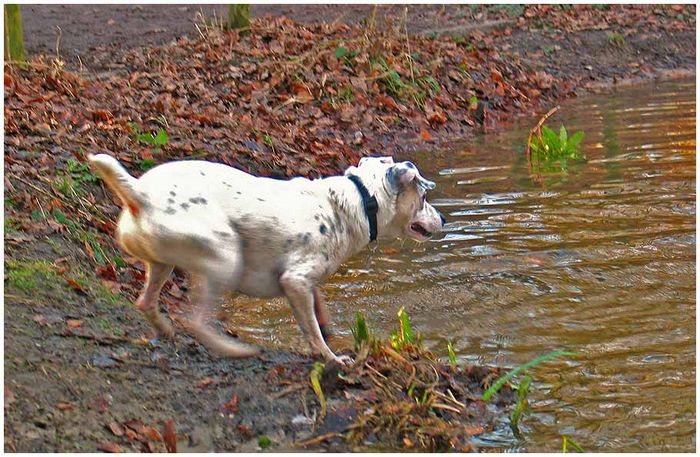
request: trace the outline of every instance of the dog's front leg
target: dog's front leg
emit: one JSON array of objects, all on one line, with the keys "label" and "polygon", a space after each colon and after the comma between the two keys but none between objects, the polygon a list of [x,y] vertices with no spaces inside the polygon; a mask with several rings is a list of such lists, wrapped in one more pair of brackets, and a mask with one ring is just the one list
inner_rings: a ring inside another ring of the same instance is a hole
[{"label": "dog's front leg", "polygon": [[317,319],[322,336],[327,341],[331,335],[329,328],[330,321],[330,317],[323,294],[319,287],[313,287],[313,293],[314,307],[316,318]]},{"label": "dog's front leg", "polygon": [[291,305],[294,316],[308,340],[313,351],[321,354],[325,359],[343,364],[351,363],[351,359],[346,356],[339,357],[335,355],[325,342],[320,329],[316,316],[314,304],[314,286],[306,276],[305,272],[291,272],[287,271],[281,276],[280,282],[285,293]]}]

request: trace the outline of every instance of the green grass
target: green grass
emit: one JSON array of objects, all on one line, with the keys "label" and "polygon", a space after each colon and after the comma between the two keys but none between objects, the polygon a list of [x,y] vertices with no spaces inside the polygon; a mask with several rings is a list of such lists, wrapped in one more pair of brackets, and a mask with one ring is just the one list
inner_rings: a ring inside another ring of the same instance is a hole
[{"label": "green grass", "polygon": [[454,351],[453,342],[448,340],[447,345],[448,356],[449,362],[451,367],[454,368],[456,367],[456,355]]},{"label": "green grass", "polygon": [[92,172],[88,164],[84,162],[78,162],[77,160],[71,159],[66,162],[66,171],[69,176],[75,181],[80,183],[87,182],[95,182],[98,180],[98,176]]},{"label": "green grass", "polygon": [[351,332],[353,336],[355,350],[358,352],[361,347],[371,343],[373,339],[365,318],[362,313],[358,312],[356,314],[355,324],[351,328]]},{"label": "green grass", "polygon": [[621,47],[625,45],[625,40],[623,35],[617,32],[612,31],[608,31],[606,35],[608,45],[617,47]]},{"label": "green grass", "polygon": [[259,445],[261,449],[266,449],[272,445],[272,442],[270,438],[264,435],[263,435],[258,438],[258,445]]},{"label": "green grass", "polygon": [[15,233],[20,230],[21,227],[19,223],[15,220],[8,216],[9,217],[5,217],[4,222],[4,233],[6,234]]},{"label": "green grass", "polygon": [[410,322],[410,318],[403,307],[401,307],[398,313],[399,323],[399,327],[398,331],[392,333],[390,338],[391,346],[396,350],[401,350],[405,345],[412,344],[415,342],[415,336]]},{"label": "green grass", "polygon": [[536,358],[531,361],[517,367],[510,371],[505,375],[500,378],[483,393],[481,400],[487,401],[511,379],[520,373],[528,369],[547,361],[558,357],[575,355],[575,353],[563,350],[557,350],[543,355]]},{"label": "green grass", "polygon": [[568,448],[569,444],[576,452],[582,453],[587,452],[575,441],[569,436],[567,435],[562,435],[562,453],[566,453],[568,452]]},{"label": "green grass", "polygon": [[53,265],[47,261],[43,260],[7,260],[7,276],[9,285],[13,287],[28,293],[35,292],[45,288],[45,283],[58,281],[58,276]]}]

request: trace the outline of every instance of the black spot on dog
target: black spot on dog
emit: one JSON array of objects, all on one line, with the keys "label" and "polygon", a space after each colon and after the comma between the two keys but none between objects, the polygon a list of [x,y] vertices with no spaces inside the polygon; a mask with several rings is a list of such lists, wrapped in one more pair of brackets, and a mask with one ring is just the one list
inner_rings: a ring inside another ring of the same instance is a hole
[{"label": "black spot on dog", "polygon": [[405,163],[406,167],[410,169],[416,168],[415,167],[415,166],[412,162],[408,161],[406,162]]},{"label": "black spot on dog", "polygon": [[176,213],[176,210],[174,208],[170,207],[168,207],[167,209],[166,207],[165,213],[171,215]]},{"label": "black spot on dog", "polygon": [[168,198],[167,201],[167,203],[172,204],[176,201],[175,200],[171,198]]},{"label": "black spot on dog", "polygon": [[176,193],[174,191],[170,191],[169,194],[174,197],[175,195],[176,197]]},{"label": "black spot on dog", "polygon": [[193,197],[195,198],[190,198],[189,201],[194,204],[203,204],[203,205],[207,204],[207,200],[205,198],[199,197]]},{"label": "black spot on dog", "polygon": [[231,234],[227,232],[215,231],[214,230],[214,234],[220,237],[225,238],[230,238],[231,236]]},{"label": "black spot on dog", "polygon": [[236,191],[236,194],[241,195],[242,193],[240,191]]},{"label": "black spot on dog", "polygon": [[205,173],[204,172],[200,170],[200,174],[201,176],[205,176]]},{"label": "black spot on dog", "polygon": [[311,234],[307,232],[307,233],[304,234],[303,240],[304,244],[308,244],[311,238]]},{"label": "black spot on dog", "polygon": [[265,202],[265,200],[261,198],[257,198],[257,200],[261,202]]},{"label": "black spot on dog", "polygon": [[315,220],[318,221],[320,220],[320,217],[317,213],[314,217]]},{"label": "black spot on dog", "polygon": [[320,233],[324,236],[327,230],[325,224],[321,224],[319,228]]},{"label": "black spot on dog", "polygon": [[329,259],[329,256],[327,252],[323,252],[323,254],[326,262],[327,261],[328,263]]},{"label": "black spot on dog", "polygon": [[181,203],[180,206],[182,208],[185,210],[187,210],[189,208],[189,204],[187,203]]}]

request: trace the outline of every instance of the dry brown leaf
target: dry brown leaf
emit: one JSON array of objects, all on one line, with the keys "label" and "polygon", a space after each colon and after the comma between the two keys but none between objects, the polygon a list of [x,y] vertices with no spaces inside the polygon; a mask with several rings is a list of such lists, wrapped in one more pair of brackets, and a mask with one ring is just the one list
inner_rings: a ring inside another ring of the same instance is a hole
[{"label": "dry brown leaf", "polygon": [[177,440],[175,428],[175,424],[173,419],[170,419],[165,422],[163,429],[163,436],[166,448],[168,452],[173,453],[177,453]]},{"label": "dry brown leaf", "polygon": [[110,442],[105,442],[107,443],[102,443],[98,445],[97,444],[97,449],[104,452],[113,453],[119,453],[123,452],[121,448],[118,444]]}]

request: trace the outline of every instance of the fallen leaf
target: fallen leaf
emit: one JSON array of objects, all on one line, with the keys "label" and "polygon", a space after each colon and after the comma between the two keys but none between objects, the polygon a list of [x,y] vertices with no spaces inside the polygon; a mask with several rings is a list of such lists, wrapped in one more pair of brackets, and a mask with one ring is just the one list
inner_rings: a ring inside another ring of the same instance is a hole
[{"label": "fallen leaf", "polygon": [[238,412],[238,403],[239,399],[238,395],[234,394],[233,394],[231,398],[228,402],[223,405],[223,409],[231,413],[235,413]]},{"label": "fallen leaf", "polygon": [[196,383],[196,387],[199,388],[203,388],[208,386],[212,384],[217,381],[213,378],[205,378]]},{"label": "fallen leaf", "polygon": [[123,452],[120,446],[115,443],[109,442],[105,442],[107,443],[102,443],[98,445],[97,446],[97,450],[98,450],[109,453],[119,453]]},{"label": "fallen leaf", "polygon": [[68,411],[74,409],[74,405],[73,405],[69,403],[60,402],[56,404],[56,408],[62,411]]},{"label": "fallen leaf", "polygon": [[109,423],[108,422],[107,427],[115,436],[121,437],[125,434],[125,430],[123,426],[116,422],[113,421]]},{"label": "fallen leaf", "polygon": [[15,399],[13,392],[6,386],[4,388],[4,409],[8,409],[9,405],[13,403]]},{"label": "fallen leaf", "polygon": [[83,286],[81,285],[73,279],[71,278],[66,278],[66,281],[68,285],[80,293],[84,295],[87,295],[87,293]]},{"label": "fallen leaf", "polygon": [[68,319],[67,318],[66,323],[69,328],[76,328],[82,326],[83,322],[82,320],[72,319]]},{"label": "fallen leaf", "polygon": [[177,453],[177,441],[175,429],[175,424],[173,419],[170,419],[165,422],[163,429],[163,437],[167,451],[171,453]]},{"label": "fallen leaf", "polygon": [[426,130],[422,128],[420,134],[422,139],[425,141],[429,141],[433,139],[432,135]]},{"label": "fallen leaf", "polygon": [[139,433],[144,436],[151,441],[164,441],[159,431],[153,427],[144,425],[139,429]]}]

